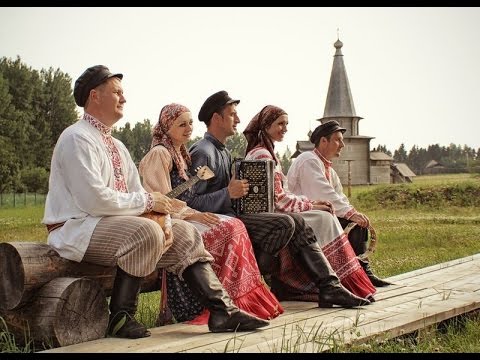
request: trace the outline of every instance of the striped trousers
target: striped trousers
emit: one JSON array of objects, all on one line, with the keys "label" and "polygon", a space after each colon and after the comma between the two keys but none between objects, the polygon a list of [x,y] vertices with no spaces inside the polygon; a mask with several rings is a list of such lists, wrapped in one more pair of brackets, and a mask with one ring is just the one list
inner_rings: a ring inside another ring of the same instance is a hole
[{"label": "striped trousers", "polygon": [[173,243],[164,254],[165,244],[165,238],[162,228],[154,221],[143,217],[129,216],[108,216],[101,219],[94,231],[84,257],[82,261],[105,266],[118,266],[132,276],[141,277],[147,276],[157,268],[164,268],[168,271],[176,274],[182,279],[182,272],[189,266],[198,261],[207,262],[212,262],[213,258],[205,248],[200,233],[193,225],[183,220],[172,219]]},{"label": "striped trousers", "polygon": [[316,238],[311,227],[305,221],[302,216],[297,213],[259,213],[255,214],[242,214],[238,216],[244,223],[254,248],[259,249],[272,255],[277,256],[280,250],[288,246],[289,250],[294,254],[302,247],[312,243],[316,242]]}]

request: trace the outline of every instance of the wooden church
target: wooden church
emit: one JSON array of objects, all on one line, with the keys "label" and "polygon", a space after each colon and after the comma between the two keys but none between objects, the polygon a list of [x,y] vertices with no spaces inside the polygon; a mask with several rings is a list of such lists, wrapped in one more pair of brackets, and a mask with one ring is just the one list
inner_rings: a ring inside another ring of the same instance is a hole
[{"label": "wooden church", "polygon": [[[335,53],[323,117],[316,120],[323,123],[329,120],[337,120],[341,126],[347,129],[343,135],[345,146],[342,150],[340,157],[333,160],[333,166],[340,178],[342,184],[360,185],[367,184],[391,183],[391,165],[393,165],[393,158],[386,154],[370,150],[370,141],[375,137],[360,135],[359,124],[362,117],[357,116],[347,75],[342,52],[343,43],[339,39],[334,43]],[[314,146],[309,140],[301,140],[296,143],[296,150],[292,157],[294,158],[304,151],[312,150]],[[312,133],[308,132],[307,139]]]}]

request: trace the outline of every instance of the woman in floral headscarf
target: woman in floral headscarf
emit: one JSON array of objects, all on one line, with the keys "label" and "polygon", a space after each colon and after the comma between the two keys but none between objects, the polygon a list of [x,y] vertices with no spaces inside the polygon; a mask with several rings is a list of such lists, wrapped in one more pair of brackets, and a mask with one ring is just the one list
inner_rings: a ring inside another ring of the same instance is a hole
[{"label": "woman in floral headscarf", "polygon": [[[366,298],[372,301],[376,290],[361,266],[336,216],[334,216],[333,208],[330,202],[319,200],[311,200],[304,196],[294,194],[289,191],[286,178],[282,171],[281,164],[274,152],[274,143],[282,141],[287,130],[288,120],[288,114],[282,109],[272,105],[267,105],[258,113],[251,120],[243,133],[247,139],[246,160],[258,160],[267,159],[274,160],[276,164],[274,177],[275,207],[277,212],[291,212],[300,213],[304,218],[307,224],[311,226],[324,253],[343,285],[355,295]],[[280,264],[272,277],[272,291],[282,300],[310,300],[315,301],[318,297],[318,290],[306,276],[295,267],[293,258],[285,250],[278,255]]]},{"label": "woman in floral headscarf", "polygon": [[[195,192],[187,190],[173,200],[171,216],[189,221],[201,232],[205,247],[214,258],[213,269],[235,304],[241,309],[263,319],[273,319],[284,311],[278,300],[262,281],[248,233],[241,220],[228,216],[198,211],[187,206],[186,202]],[[154,127],[151,148],[139,164],[139,171],[142,176],[144,188],[148,191],[157,191],[165,194],[191,178],[187,170],[192,161],[185,145],[192,135],[192,118],[190,110],[182,105],[173,103],[163,107],[160,113],[159,120]],[[171,299],[171,293],[167,295],[172,301],[167,301],[176,321],[192,320],[203,309],[194,300],[186,286],[176,288],[177,299]],[[201,314],[190,323],[205,324],[208,320],[208,309]],[[173,275],[169,273],[170,281]]]}]

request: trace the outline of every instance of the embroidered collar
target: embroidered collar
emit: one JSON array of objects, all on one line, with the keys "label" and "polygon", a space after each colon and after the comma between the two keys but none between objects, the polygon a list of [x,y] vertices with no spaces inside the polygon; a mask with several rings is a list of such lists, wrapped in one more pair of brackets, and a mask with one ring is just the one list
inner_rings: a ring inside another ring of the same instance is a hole
[{"label": "embroidered collar", "polygon": [[83,119],[87,121],[87,122],[98,130],[102,133],[106,135],[111,135],[111,128],[107,126],[91,115],[85,112],[83,116]]},{"label": "embroidered collar", "polygon": [[331,167],[333,162],[327,159],[315,148],[313,151],[320,159],[324,164],[327,167]]}]

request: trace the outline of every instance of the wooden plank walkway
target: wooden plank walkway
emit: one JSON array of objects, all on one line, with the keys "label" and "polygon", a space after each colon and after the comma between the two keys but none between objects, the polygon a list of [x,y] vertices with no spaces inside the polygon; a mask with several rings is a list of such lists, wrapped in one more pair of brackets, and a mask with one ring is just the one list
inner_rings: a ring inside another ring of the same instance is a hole
[{"label": "wooden plank walkway", "polygon": [[340,308],[324,309],[317,308],[315,303],[301,302],[282,302],[286,312],[272,321],[268,327],[252,332],[210,334],[206,325],[175,324],[151,329],[152,336],[146,338],[131,340],[112,338],[106,338],[49,350],[43,352],[85,352],[90,353],[103,352],[198,352],[212,353],[235,352],[268,353],[273,352],[317,352],[324,351],[342,343],[363,342],[373,338],[383,340],[411,332],[473,310],[480,308],[480,253],[474,255],[388,278],[395,284],[384,288],[379,288],[374,304],[355,309],[344,309]]}]

